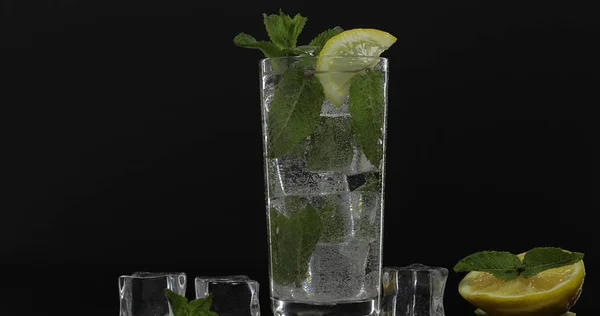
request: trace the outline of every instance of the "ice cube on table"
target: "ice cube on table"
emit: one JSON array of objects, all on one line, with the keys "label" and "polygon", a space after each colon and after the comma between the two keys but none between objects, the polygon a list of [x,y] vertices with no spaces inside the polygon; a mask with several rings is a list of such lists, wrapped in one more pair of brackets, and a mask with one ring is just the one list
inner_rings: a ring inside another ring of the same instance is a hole
[{"label": "ice cube on table", "polygon": [[444,316],[443,298],[448,272],[447,268],[437,267],[431,267],[420,264],[412,264],[405,267],[384,267],[382,273],[382,291],[381,316]]},{"label": "ice cube on table", "polygon": [[195,286],[196,298],[203,298],[212,295],[212,303],[211,310],[221,316],[260,316],[259,293],[259,283],[245,275],[236,275],[234,276],[199,276],[195,278]]},{"label": "ice cube on table", "polygon": [[131,275],[124,275],[119,277],[120,316],[171,316],[173,315],[164,292],[167,288],[180,295],[185,295],[187,283],[187,278],[185,273],[177,272],[172,273],[168,272],[161,272],[157,273],[149,272],[136,272]]}]

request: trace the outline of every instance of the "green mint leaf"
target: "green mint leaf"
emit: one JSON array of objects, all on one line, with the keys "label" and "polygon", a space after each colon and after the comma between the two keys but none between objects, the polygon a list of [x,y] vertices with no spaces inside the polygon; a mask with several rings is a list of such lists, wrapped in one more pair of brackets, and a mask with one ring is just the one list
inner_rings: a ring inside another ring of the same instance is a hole
[{"label": "green mint leaf", "polygon": [[188,309],[187,305],[188,301],[186,297],[178,294],[174,292],[167,288],[165,291],[165,295],[167,299],[170,304],[174,316],[188,316]]},{"label": "green mint leaf", "polygon": [[551,247],[537,247],[539,248],[534,248],[526,252],[523,261],[524,269],[521,274],[525,278],[535,275],[545,270],[551,269],[573,264],[583,259],[584,255],[583,253],[565,251],[559,248]]},{"label": "green mint leaf", "polygon": [[293,19],[288,15],[281,12],[278,14],[270,14],[272,15],[263,14],[264,19],[263,20],[265,26],[269,37],[273,43],[281,49],[288,48],[292,48],[296,47],[297,39],[303,28],[307,20],[307,19],[298,14]]},{"label": "green mint leaf", "polygon": [[275,89],[268,113],[268,124],[269,156],[272,158],[277,158],[287,153],[311,134],[319,119],[321,108],[324,98],[324,94],[323,89],[318,79],[313,76],[306,76],[303,70],[299,69],[287,69],[283,74],[280,81]]},{"label": "green mint leaf", "polygon": [[517,278],[521,269],[522,269],[523,265],[519,257],[508,252],[488,251],[473,253],[459,261],[454,267],[454,271],[458,272],[481,271],[490,273],[503,280],[511,280]]},{"label": "green mint leaf", "polygon": [[363,74],[355,75],[351,80],[349,92],[349,110],[352,117],[351,122],[351,126],[357,142],[372,165],[378,168],[380,164],[382,156],[383,126],[385,100],[384,95],[384,76],[382,72],[378,70],[368,70]]},{"label": "green mint leaf", "polygon": [[271,231],[271,242],[272,270],[274,282],[283,285],[287,285],[294,284],[299,285],[306,275],[308,271],[309,260],[316,247],[316,245],[320,238],[322,230],[322,221],[317,211],[312,205],[308,204],[304,207],[299,206],[298,199],[292,197],[289,203],[286,200],[286,208],[299,207],[288,217],[280,213],[272,207],[270,211]]},{"label": "green mint leaf", "polygon": [[200,312],[209,312],[212,304],[212,296],[210,293],[209,295],[203,298],[198,298],[193,300],[188,303],[189,310],[193,313],[196,314]]},{"label": "green mint leaf", "polygon": [[284,24],[283,20],[280,15],[273,14],[271,15],[263,14],[263,21],[266,28],[267,33],[272,43],[276,45],[281,49],[289,47],[287,37],[287,30]]},{"label": "green mint leaf", "polygon": [[326,30],[318,35],[312,40],[311,41],[308,46],[311,46],[316,47],[314,54],[317,56],[325,44],[330,38],[343,32],[343,29],[340,27],[334,27],[336,28]]},{"label": "green mint leaf", "polygon": [[293,19],[291,25],[289,26],[288,33],[288,37],[290,41],[290,47],[294,48],[297,44],[297,40],[303,29],[307,21],[307,18],[300,15],[301,14],[296,14]]},{"label": "green mint leaf", "polygon": [[270,42],[261,41],[257,41],[254,37],[245,33],[239,33],[234,39],[234,44],[240,47],[247,48],[258,49],[262,51],[266,58],[275,57],[279,57],[284,56],[284,54],[279,47],[274,44]]},{"label": "green mint leaf", "polygon": [[298,46],[294,48],[287,48],[283,49],[283,53],[290,55],[312,56],[315,56],[315,52],[317,49],[317,47],[308,45],[303,45],[305,46]]},{"label": "green mint leaf", "polygon": [[342,172],[348,169],[352,161],[353,150],[352,145],[352,135],[350,125],[350,121],[348,117],[321,117],[319,122],[310,137],[310,149],[308,157],[307,169],[314,171],[333,171]]}]

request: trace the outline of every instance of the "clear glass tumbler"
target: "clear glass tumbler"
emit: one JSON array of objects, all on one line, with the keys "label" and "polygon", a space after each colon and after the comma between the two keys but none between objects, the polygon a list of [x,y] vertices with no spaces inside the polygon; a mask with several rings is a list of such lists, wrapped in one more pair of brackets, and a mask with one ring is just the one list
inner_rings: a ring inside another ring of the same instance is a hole
[{"label": "clear glass tumbler", "polygon": [[[380,294],[387,105],[388,60],[380,57],[282,57],[263,59],[260,63],[265,178],[270,262],[270,292],[274,314],[283,316],[300,315],[338,315],[351,316],[376,315],[378,311]],[[330,71],[316,71],[326,68]]]}]

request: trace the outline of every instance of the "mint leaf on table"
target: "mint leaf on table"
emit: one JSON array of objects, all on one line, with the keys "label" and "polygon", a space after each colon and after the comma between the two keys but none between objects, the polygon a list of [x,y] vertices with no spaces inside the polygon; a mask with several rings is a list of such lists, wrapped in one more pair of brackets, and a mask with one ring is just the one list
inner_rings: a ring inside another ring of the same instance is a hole
[{"label": "mint leaf on table", "polygon": [[583,259],[584,254],[576,252],[569,252],[559,248],[551,247],[537,247],[526,252],[522,260],[516,255],[507,252],[489,251],[478,252],[470,255],[459,261],[454,268],[455,272],[460,272],[479,271],[488,272],[501,279],[506,280],[512,280],[520,276],[527,278],[546,270],[574,264]]},{"label": "mint leaf on table", "polygon": [[171,307],[174,316],[219,316],[214,312],[210,311],[212,303],[212,294],[204,298],[198,298],[193,300],[189,302],[187,298],[174,292],[169,289],[165,289],[165,295]]},{"label": "mint leaf on table", "polygon": [[321,117],[319,122],[310,137],[310,149],[308,157],[307,169],[314,171],[333,171],[342,172],[349,168],[352,161],[353,150],[352,145],[352,137],[349,119],[348,117]]},{"label": "mint leaf on table", "polygon": [[340,27],[336,27],[332,29],[329,29],[319,34],[312,40],[311,41],[308,46],[311,46],[316,47],[314,54],[314,55],[318,55],[327,41],[332,37],[341,33],[344,30]]},{"label": "mint leaf on table", "polygon": [[291,48],[295,48],[297,43],[297,39],[303,28],[308,18],[303,17],[299,14],[296,14],[293,19],[288,15],[280,11],[280,14],[263,15],[264,19],[264,24],[271,42],[278,46],[280,49]]},{"label": "mint leaf on table", "polygon": [[281,49],[274,44],[270,42],[262,41],[258,41],[250,35],[245,33],[239,33],[234,39],[234,44],[240,47],[258,49],[262,51],[266,58],[274,57],[278,57],[285,56]]},{"label": "mint leaf on table", "polygon": [[367,158],[374,167],[378,168],[382,157],[383,118],[385,102],[384,91],[384,80],[383,73],[378,70],[368,70],[362,74],[355,75],[351,80],[349,92],[349,110],[352,117],[351,124],[356,140]]},{"label": "mint leaf on table", "polygon": [[[304,278],[308,271],[309,260],[321,236],[322,228],[322,221],[316,209],[312,205],[308,204],[303,208],[297,209],[288,217],[280,213],[272,207],[270,211],[271,231],[271,242],[272,270],[274,282],[283,285],[288,285],[292,284],[299,285]],[[299,204],[292,201],[293,204]]]},{"label": "mint leaf on table", "polygon": [[524,267],[519,257],[508,252],[492,251],[484,251],[472,254],[459,261],[454,267],[455,272],[481,271],[490,273],[503,280],[510,280],[515,279],[519,276],[520,270]]},{"label": "mint leaf on table", "polygon": [[313,76],[306,76],[303,70],[299,69],[287,69],[283,74],[281,80],[275,89],[268,114],[268,137],[269,145],[268,149],[270,158],[277,158],[287,153],[311,134],[319,119],[321,108],[324,98],[324,94],[323,89],[318,79]]},{"label": "mint leaf on table", "polygon": [[193,300],[188,303],[189,310],[197,314],[201,312],[206,313],[211,313],[210,308],[212,304],[212,295],[210,295],[204,298],[198,298]]},{"label": "mint leaf on table", "polygon": [[188,301],[186,297],[178,294],[174,292],[169,289],[165,289],[165,295],[170,305],[173,312],[174,316],[187,316],[187,305]]},{"label": "mint leaf on table", "polygon": [[526,278],[538,274],[538,273],[548,269],[558,268],[564,266],[573,264],[583,259],[584,255],[583,253],[573,252],[567,252],[559,248],[551,247],[539,247],[527,251],[523,260],[524,269],[521,275]]}]

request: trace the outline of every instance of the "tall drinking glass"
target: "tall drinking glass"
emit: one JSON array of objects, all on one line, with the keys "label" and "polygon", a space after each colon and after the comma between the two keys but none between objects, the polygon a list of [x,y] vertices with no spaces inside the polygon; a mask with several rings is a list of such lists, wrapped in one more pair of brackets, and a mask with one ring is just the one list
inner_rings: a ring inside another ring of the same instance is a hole
[{"label": "tall drinking glass", "polygon": [[[379,309],[381,269],[387,102],[388,60],[380,57],[281,57],[262,59],[260,63],[265,178],[270,262],[270,291],[273,313],[281,316],[304,315],[338,315],[351,316],[376,315]],[[341,71],[318,72],[317,63],[328,63]]]}]

